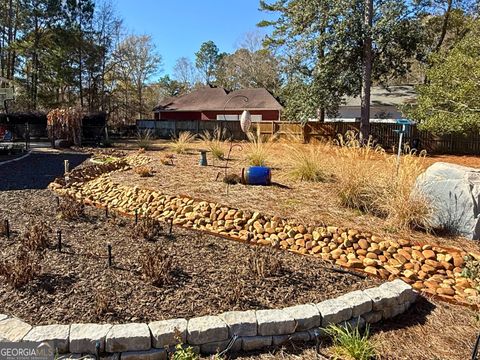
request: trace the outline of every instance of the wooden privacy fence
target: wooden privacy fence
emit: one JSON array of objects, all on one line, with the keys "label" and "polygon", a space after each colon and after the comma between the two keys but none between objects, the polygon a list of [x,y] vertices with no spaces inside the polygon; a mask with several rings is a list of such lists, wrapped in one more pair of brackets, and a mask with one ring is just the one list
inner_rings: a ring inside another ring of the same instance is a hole
[{"label": "wooden privacy fence", "polygon": [[[330,140],[337,138],[339,134],[344,134],[349,130],[359,131],[359,123],[335,122],[310,122],[306,123],[274,121],[263,121],[252,124],[252,132],[258,132],[262,135],[269,136],[274,135],[278,138],[286,138],[290,137],[299,138],[306,142]],[[419,141],[418,148],[426,150],[430,153],[461,154],[480,154],[480,133],[436,135],[419,129],[414,125],[408,126],[404,138],[405,143],[413,144],[414,140]],[[227,136],[237,140],[245,140],[247,136],[242,132],[239,121],[209,120],[181,120],[183,121],[145,119],[136,121],[138,130],[151,129],[156,136],[165,138],[178,135],[180,132],[187,131],[198,134],[208,131],[212,132],[216,128],[226,129]],[[391,149],[398,145],[399,134],[394,130],[401,130],[401,125],[390,123],[370,123],[372,137],[385,149]]]}]

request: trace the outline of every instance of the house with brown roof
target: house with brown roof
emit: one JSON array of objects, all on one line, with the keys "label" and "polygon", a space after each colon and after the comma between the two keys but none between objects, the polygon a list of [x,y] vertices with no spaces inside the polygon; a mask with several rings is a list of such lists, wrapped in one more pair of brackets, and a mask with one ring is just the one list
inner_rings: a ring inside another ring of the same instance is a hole
[{"label": "house with brown roof", "polygon": [[222,88],[216,88],[207,86],[195,90],[183,96],[165,99],[161,101],[153,110],[155,120],[224,120],[237,121],[244,110],[249,110],[253,121],[279,121],[283,108],[279,102],[264,88],[248,88],[229,92]]}]

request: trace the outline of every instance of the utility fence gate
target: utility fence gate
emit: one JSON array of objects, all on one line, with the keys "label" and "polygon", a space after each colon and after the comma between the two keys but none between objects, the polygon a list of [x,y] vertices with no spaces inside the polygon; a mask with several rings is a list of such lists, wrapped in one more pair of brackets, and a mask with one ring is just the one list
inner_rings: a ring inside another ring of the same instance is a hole
[{"label": "utility fence gate", "polygon": [[[252,122],[251,131],[266,136],[274,136],[278,138],[296,138],[306,142],[330,140],[338,138],[339,133],[343,135],[348,131],[358,131],[360,123],[334,122],[309,122],[305,123],[278,121]],[[480,155],[480,133],[436,135],[426,131],[420,130],[414,125],[408,126],[404,138],[405,143],[412,144],[415,140],[418,149],[425,149],[428,153],[447,154],[473,154]],[[137,130],[145,130],[150,129],[156,137],[165,138],[176,136],[181,132],[188,131],[194,134],[201,134],[206,131],[213,132],[215,128],[226,129],[226,136],[236,140],[245,140],[246,136],[241,129],[239,121],[211,120],[161,120],[146,119],[137,121]],[[373,139],[385,149],[391,149],[398,145],[398,130],[402,129],[402,125],[390,123],[370,123],[370,131]]]}]

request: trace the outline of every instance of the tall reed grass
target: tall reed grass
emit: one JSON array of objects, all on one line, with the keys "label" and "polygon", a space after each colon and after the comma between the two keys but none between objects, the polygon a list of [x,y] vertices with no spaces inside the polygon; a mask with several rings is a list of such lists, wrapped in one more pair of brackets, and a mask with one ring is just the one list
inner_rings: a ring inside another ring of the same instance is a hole
[{"label": "tall reed grass", "polygon": [[137,133],[137,140],[136,140],[138,148],[141,149],[147,150],[152,147],[153,139],[153,134],[152,130],[148,129],[144,129],[142,130],[138,130]]},{"label": "tall reed grass", "polygon": [[319,182],[327,181],[328,177],[326,169],[326,164],[324,146],[316,145],[310,145],[306,146],[302,145],[287,145],[286,148],[288,152],[288,159],[291,167],[290,174],[294,179],[302,181]]},{"label": "tall reed grass", "polygon": [[211,134],[209,131],[205,131],[200,136],[204,145],[210,152],[215,159],[222,160],[225,158],[225,142],[229,140],[226,133],[226,129],[220,129],[219,127],[215,127],[214,131]]},{"label": "tall reed grass", "polygon": [[415,186],[416,179],[423,171],[425,154],[416,154],[409,152],[402,156],[398,168],[396,155],[387,154],[382,148],[374,144],[371,139],[362,145],[355,133],[349,133],[335,141],[335,163],[332,168],[337,180],[337,192],[342,205],[353,208],[385,218],[389,225],[397,229],[402,229],[410,227],[430,228],[432,210],[426,198]]},{"label": "tall reed grass", "polygon": [[179,154],[183,154],[187,153],[189,145],[190,144],[194,141],[195,137],[195,135],[188,131],[184,131],[186,132],[180,132],[178,136],[179,137],[174,137],[172,145],[173,152],[174,151]]},{"label": "tall reed grass", "polygon": [[247,133],[247,136],[249,140],[245,147],[245,157],[247,161],[250,166],[265,166],[271,159],[271,154],[274,138],[272,137],[266,137],[259,134]]}]

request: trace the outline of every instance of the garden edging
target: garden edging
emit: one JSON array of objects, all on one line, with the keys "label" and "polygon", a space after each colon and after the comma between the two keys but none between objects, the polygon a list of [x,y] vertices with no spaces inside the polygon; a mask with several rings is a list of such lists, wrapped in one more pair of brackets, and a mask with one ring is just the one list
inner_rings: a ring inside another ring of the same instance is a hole
[{"label": "garden edging", "polygon": [[32,341],[50,343],[59,353],[86,354],[107,353],[120,354],[120,359],[143,359],[156,360],[167,359],[167,351],[174,351],[173,347],[179,343],[192,346],[198,353],[211,354],[228,349],[232,351],[249,351],[282,344],[287,341],[309,341],[325,335],[324,328],[331,324],[359,326],[394,317],[406,311],[416,299],[418,294],[411,286],[398,279],[373,288],[351,292],[336,298],[327,300],[317,304],[304,304],[281,309],[237,311],[228,312],[214,316],[205,316],[189,319],[174,319],[143,323],[135,323],[114,325],[104,324],[84,324],[32,326],[17,318],[0,315],[0,339],[15,342]]}]

